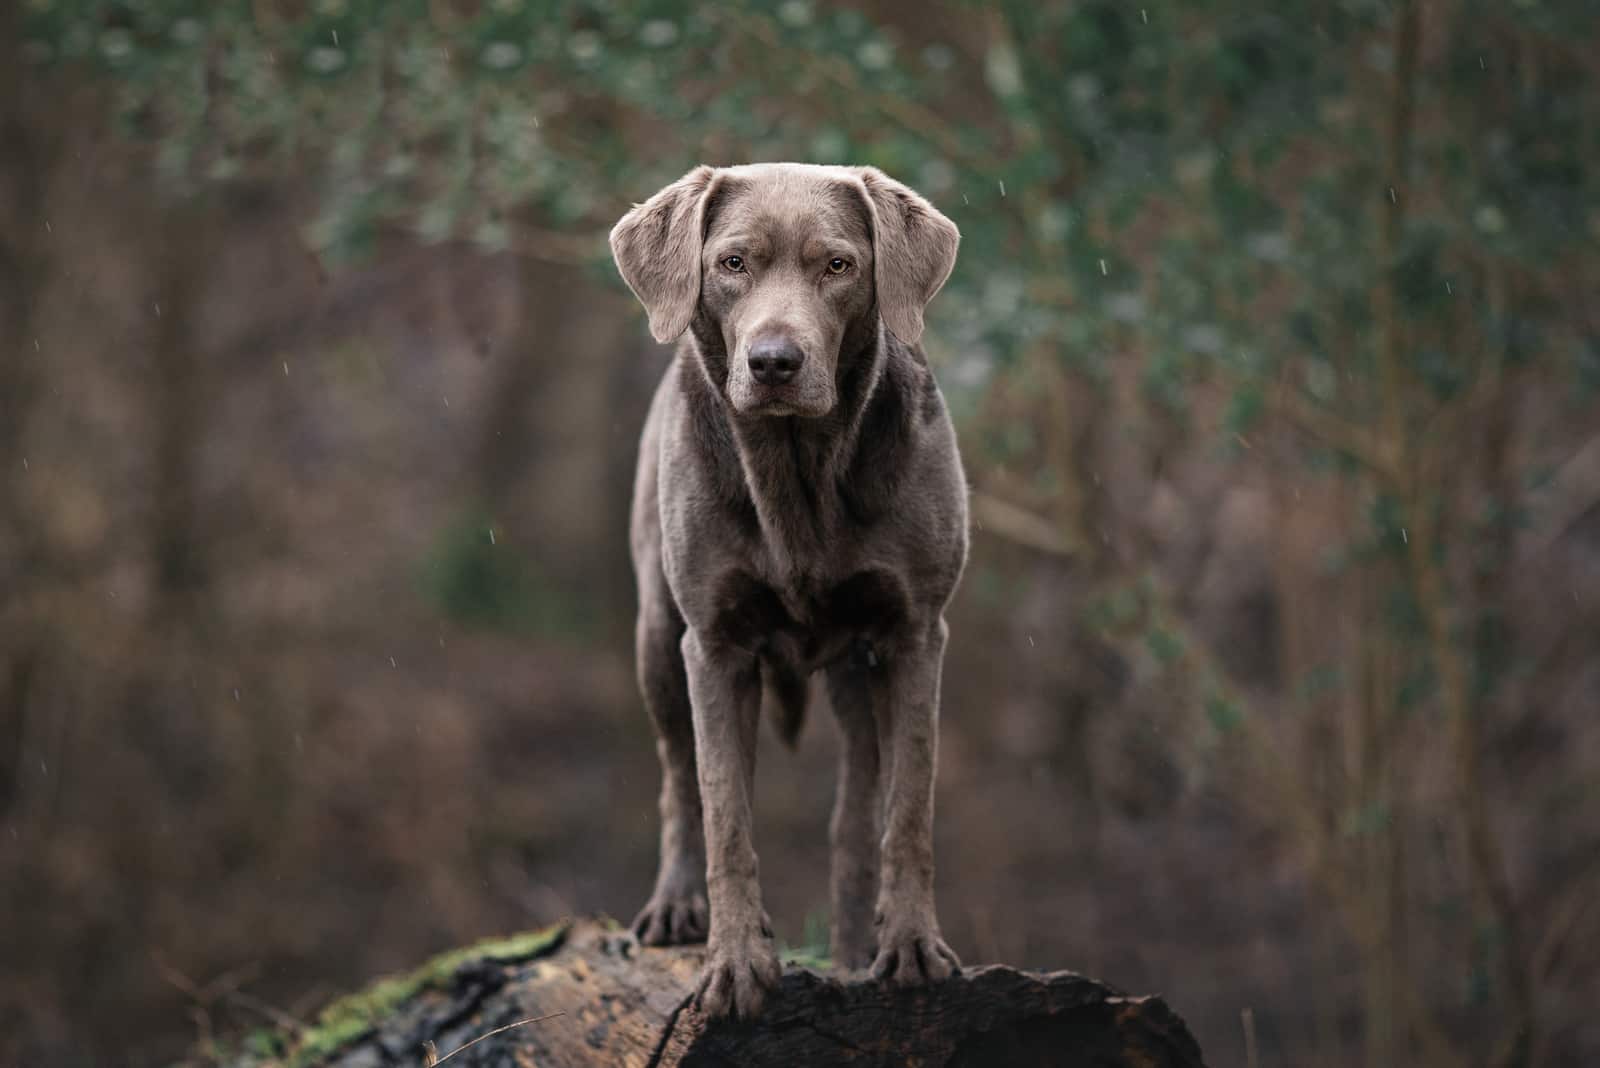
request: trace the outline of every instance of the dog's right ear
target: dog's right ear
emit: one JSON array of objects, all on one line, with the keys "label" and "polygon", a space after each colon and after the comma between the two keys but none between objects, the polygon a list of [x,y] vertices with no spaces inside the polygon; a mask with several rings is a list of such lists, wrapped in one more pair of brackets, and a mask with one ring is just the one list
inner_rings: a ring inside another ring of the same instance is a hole
[{"label": "dog's right ear", "polygon": [[610,246],[620,274],[648,312],[651,333],[658,342],[670,342],[687,330],[700,295],[704,209],[716,169],[702,164],[627,213],[610,232]]}]

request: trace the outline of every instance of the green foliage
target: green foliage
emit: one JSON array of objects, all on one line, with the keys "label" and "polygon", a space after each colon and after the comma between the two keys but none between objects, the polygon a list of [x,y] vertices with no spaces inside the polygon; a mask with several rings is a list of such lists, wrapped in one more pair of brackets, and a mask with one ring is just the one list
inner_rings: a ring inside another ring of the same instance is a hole
[{"label": "green foliage", "polygon": [[1218,733],[1225,735],[1230,734],[1244,723],[1244,713],[1236,701],[1219,694],[1213,694],[1205,700],[1205,709],[1208,720]]},{"label": "green foliage", "polygon": [[[964,228],[965,262],[940,308],[956,341],[984,344],[1003,362],[1034,338],[1051,338],[1054,357],[1096,370],[1121,351],[1135,354],[1152,401],[1181,412],[1193,385],[1220,371],[1240,386],[1223,430],[1238,435],[1261,414],[1263,386],[1300,364],[1305,387],[1326,404],[1356,381],[1309,371],[1334,356],[1343,374],[1373,365],[1360,331],[1370,322],[1384,199],[1403,198],[1407,216],[1393,263],[1416,342],[1405,357],[1441,400],[1458,395],[1475,372],[1448,324],[1462,300],[1483,308],[1486,279],[1505,270],[1548,278],[1585,250],[1574,219],[1596,220],[1596,85],[1562,42],[1594,38],[1600,19],[1591,5],[1467,3],[1433,34],[1444,51],[1420,87],[1437,115],[1418,126],[1411,173],[1381,174],[1393,55],[1387,4],[1294,2],[1269,9],[1213,1],[1184,5],[1007,2],[968,18],[973,36],[914,44],[909,29],[802,0],[775,5],[532,0],[453,4],[367,0],[202,4],[186,0],[30,0],[24,26],[35,61],[90,64],[114,77],[128,129],[155,142],[163,170],[178,184],[291,168],[320,180],[325,194],[307,236],[329,255],[360,255],[384,227],[540,253],[546,230],[599,234],[625,206],[702,159],[798,158],[880,164],[932,195]],[[1592,364],[1592,340],[1571,338],[1554,307],[1488,309],[1485,332],[1521,355],[1575,352],[1574,374]]]},{"label": "green foliage", "polygon": [[779,945],[779,957],[787,964],[816,971],[828,971],[834,967],[829,951],[829,923],[825,913],[813,912],[807,915],[804,922],[803,938],[799,945],[791,946]]},{"label": "green foliage", "polygon": [[1167,630],[1155,626],[1147,632],[1145,637],[1147,647],[1156,660],[1164,665],[1171,665],[1179,659],[1183,652],[1183,643],[1181,638]]},{"label": "green foliage", "polygon": [[1087,606],[1085,613],[1086,622],[1097,630],[1108,634],[1125,633],[1139,629],[1149,617],[1151,593],[1147,583],[1142,580],[1134,583],[1116,585],[1092,600]]},{"label": "green foliage", "polygon": [[1343,836],[1351,838],[1374,834],[1388,827],[1394,818],[1390,805],[1380,801],[1374,801],[1367,804],[1349,809],[1342,814],[1340,822],[1340,831]]},{"label": "green foliage", "polygon": [[526,553],[498,539],[492,518],[478,511],[466,512],[442,531],[419,573],[421,591],[446,617],[467,625],[509,631],[541,631],[555,633],[586,625],[589,617],[551,578],[540,571]]}]

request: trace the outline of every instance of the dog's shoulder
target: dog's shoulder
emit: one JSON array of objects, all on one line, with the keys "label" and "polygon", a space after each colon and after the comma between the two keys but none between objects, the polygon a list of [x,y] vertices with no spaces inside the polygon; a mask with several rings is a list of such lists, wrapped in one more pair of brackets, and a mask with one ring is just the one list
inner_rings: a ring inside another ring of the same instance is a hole
[{"label": "dog's shoulder", "polygon": [[902,370],[901,387],[907,399],[907,407],[922,424],[933,424],[946,416],[945,404],[932,368],[921,345],[907,345],[890,336],[890,352],[897,350],[903,355],[898,362]]},{"label": "dog's shoulder", "polygon": [[863,411],[854,453],[840,484],[853,513],[866,520],[892,505],[899,491],[925,468],[929,450],[935,453],[954,450],[946,408],[928,360],[920,347],[905,344],[887,334],[881,372],[873,394]]}]

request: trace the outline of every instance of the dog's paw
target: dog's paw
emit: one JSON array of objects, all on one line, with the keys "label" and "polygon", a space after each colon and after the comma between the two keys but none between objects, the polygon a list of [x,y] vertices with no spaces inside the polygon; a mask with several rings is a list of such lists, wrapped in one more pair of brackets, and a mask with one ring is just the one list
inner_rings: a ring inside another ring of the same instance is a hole
[{"label": "dog's paw", "polygon": [[657,946],[700,943],[706,940],[709,929],[709,909],[706,895],[703,890],[697,888],[671,893],[656,892],[633,921],[632,931],[643,945]]},{"label": "dog's paw", "polygon": [[871,969],[872,976],[878,980],[909,986],[939,981],[960,973],[960,960],[941,937],[936,923],[919,923],[897,924],[889,923],[879,929],[878,952]]},{"label": "dog's paw", "polygon": [[694,998],[694,1006],[709,1018],[736,1017],[748,1020],[759,1014],[769,993],[777,986],[783,970],[769,937],[753,935],[714,947],[709,951]]}]

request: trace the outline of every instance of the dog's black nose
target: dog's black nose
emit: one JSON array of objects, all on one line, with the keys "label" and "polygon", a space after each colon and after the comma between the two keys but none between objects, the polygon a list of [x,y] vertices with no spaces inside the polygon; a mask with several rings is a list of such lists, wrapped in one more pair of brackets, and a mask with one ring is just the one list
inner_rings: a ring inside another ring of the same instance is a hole
[{"label": "dog's black nose", "polygon": [[794,378],[804,361],[804,354],[795,342],[783,337],[760,338],[751,345],[748,357],[748,365],[756,381],[763,385],[773,386],[785,384]]}]

